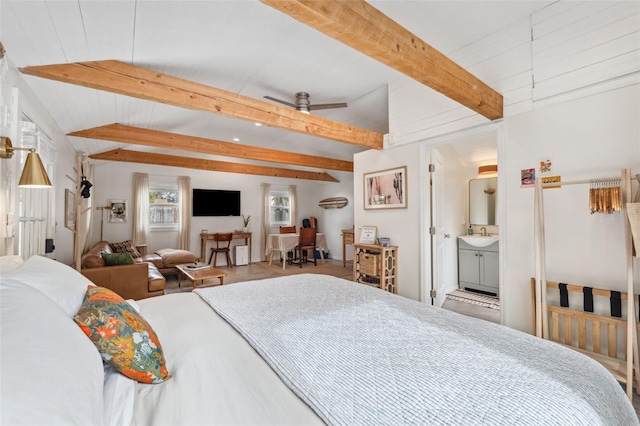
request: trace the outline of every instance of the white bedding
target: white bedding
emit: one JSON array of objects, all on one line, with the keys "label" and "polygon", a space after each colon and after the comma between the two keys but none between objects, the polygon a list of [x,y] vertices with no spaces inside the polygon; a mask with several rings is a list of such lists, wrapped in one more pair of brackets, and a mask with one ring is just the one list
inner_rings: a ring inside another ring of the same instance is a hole
[{"label": "white bedding", "polygon": [[206,424],[229,425],[233,424],[256,425],[264,424],[279,425],[306,425],[323,424],[313,411],[288,388],[245,340],[224,320],[217,315],[199,296],[193,293],[182,293],[137,301],[142,314],[159,336],[172,378],[165,383],[150,385],[137,383],[137,396],[134,417],[134,425],[193,425]]},{"label": "white bedding", "polygon": [[[397,325],[387,318],[402,316],[407,335],[416,341],[412,348],[403,346],[402,339],[393,338],[395,348],[382,355],[369,353],[361,359],[387,371],[379,377],[402,377],[397,372],[414,368],[407,360],[413,355],[416,366],[427,367],[427,380],[410,391],[402,384],[376,383],[376,372],[365,363],[370,376],[348,383],[338,380],[338,388],[329,388],[320,380],[310,386],[293,381],[292,386],[316,408],[324,403],[317,393],[326,392],[329,397],[317,415],[287,386],[240,334],[195,294],[178,294],[139,301],[141,312],[158,334],[173,378],[160,385],[138,384],[134,423],[139,425],[246,424],[302,425],[323,423],[321,417],[334,424],[541,424],[638,424],[637,418],[621,387],[600,365],[575,352],[508,328],[427,306],[364,286],[331,277],[300,275],[205,289],[197,292],[209,299],[219,298],[227,311],[250,316],[262,309],[263,316],[255,315],[250,320],[265,326],[261,329],[282,331],[291,347],[272,341],[257,350],[270,357],[276,352],[284,356],[278,362],[268,361],[283,375],[280,366],[310,364],[327,375],[345,374],[339,364],[356,365],[353,355],[344,355],[344,363],[330,365],[329,353],[341,345],[320,342],[319,348],[328,356],[317,361],[318,349],[310,343],[331,337],[333,331],[352,328],[344,318],[352,316],[356,334],[343,333],[349,339],[372,333],[378,323],[389,330]],[[376,303],[389,297],[403,305],[411,305],[412,309],[402,313],[398,306],[391,308],[379,304],[367,312],[359,306],[349,308],[348,298],[339,302],[348,311],[339,313],[341,328],[332,323],[331,312],[338,309],[326,300],[349,294],[342,287],[333,295],[325,281],[363,291]],[[355,404],[365,404],[365,419],[338,411]],[[414,407],[395,408],[411,415],[398,422],[390,406],[414,403]],[[426,337],[416,330],[426,314],[432,322]],[[306,297],[319,298],[317,303],[295,309]],[[246,331],[242,332],[255,345],[263,345]],[[411,416],[425,414],[432,417],[423,421]],[[386,394],[376,387],[396,390]],[[288,284],[288,291],[279,291]],[[312,326],[314,318],[320,322]]]}]

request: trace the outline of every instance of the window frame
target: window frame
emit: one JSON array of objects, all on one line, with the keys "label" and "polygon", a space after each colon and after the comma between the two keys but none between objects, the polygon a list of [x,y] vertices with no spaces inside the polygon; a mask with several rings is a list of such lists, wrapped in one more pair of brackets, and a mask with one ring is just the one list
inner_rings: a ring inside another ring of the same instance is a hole
[{"label": "window frame", "polygon": [[[149,232],[160,231],[178,231],[179,229],[181,214],[182,216],[180,197],[179,191],[176,184],[175,188],[170,185],[153,182],[150,182],[149,187],[149,199],[151,198],[152,193],[166,192],[167,193],[175,193],[177,201],[174,203],[153,203],[149,200],[149,208],[148,212],[149,216]],[[152,219],[152,212],[154,208],[158,208],[158,206],[167,207],[172,207],[177,211],[175,223],[155,223]]]},{"label": "window frame", "polygon": [[[275,189],[271,189],[269,196],[269,214],[270,226],[274,227],[281,226],[291,226],[291,194],[289,190]],[[278,209],[276,208],[281,208],[287,211],[287,220],[278,221],[274,220],[275,216],[274,209]],[[280,197],[288,199],[286,206],[273,206],[273,198]]]}]

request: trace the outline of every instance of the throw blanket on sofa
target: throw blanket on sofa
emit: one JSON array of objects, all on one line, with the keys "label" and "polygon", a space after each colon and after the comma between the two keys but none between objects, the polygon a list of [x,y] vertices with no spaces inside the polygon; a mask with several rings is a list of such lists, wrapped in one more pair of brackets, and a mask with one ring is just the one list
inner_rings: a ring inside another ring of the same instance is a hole
[{"label": "throw blanket on sofa", "polygon": [[572,350],[506,327],[436,308],[363,285],[328,276],[305,274],[195,290],[260,353],[286,384],[328,424],[358,425],[365,424],[586,424],[637,424],[638,420],[620,385],[600,364]]}]

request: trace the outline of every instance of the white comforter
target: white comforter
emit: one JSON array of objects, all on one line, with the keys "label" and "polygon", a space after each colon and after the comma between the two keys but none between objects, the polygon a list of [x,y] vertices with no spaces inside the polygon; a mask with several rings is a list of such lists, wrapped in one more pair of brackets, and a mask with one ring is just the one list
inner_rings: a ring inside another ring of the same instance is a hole
[{"label": "white comforter", "polygon": [[[159,335],[173,378],[163,385],[140,385],[135,418],[138,424],[319,424],[321,418],[331,424],[637,424],[638,420],[620,385],[598,364],[576,352],[508,328],[449,312],[344,280],[307,274],[198,290],[267,360],[263,361],[247,342],[195,294],[172,295],[139,302],[143,313]],[[320,418],[296,395],[294,391],[316,410]],[[276,374],[294,389],[290,390]]]}]

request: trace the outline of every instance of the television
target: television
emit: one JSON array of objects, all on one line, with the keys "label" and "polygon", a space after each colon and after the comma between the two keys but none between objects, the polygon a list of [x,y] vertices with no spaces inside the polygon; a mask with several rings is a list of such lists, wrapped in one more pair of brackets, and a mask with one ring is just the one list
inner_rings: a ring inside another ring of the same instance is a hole
[{"label": "television", "polygon": [[241,195],[240,191],[226,190],[193,189],[192,206],[192,216],[241,216]]}]

